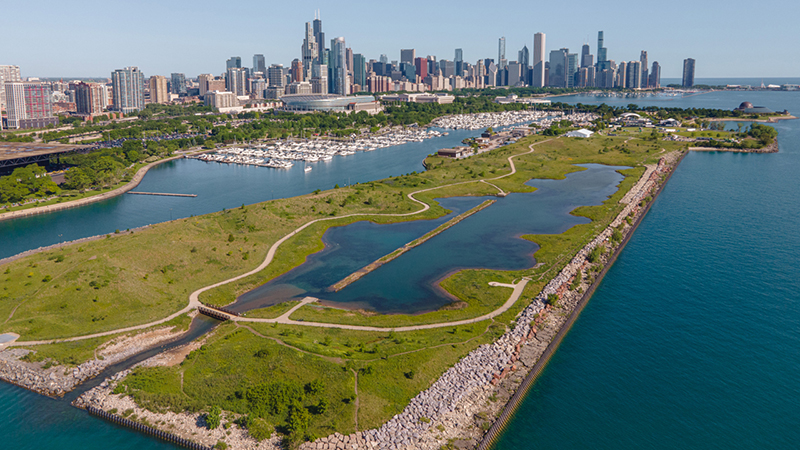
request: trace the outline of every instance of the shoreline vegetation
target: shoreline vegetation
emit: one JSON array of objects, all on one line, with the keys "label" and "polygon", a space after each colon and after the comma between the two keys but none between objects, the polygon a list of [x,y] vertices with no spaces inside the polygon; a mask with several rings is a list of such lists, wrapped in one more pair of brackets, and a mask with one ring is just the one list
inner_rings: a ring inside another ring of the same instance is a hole
[{"label": "shoreline vegetation", "polygon": [[[367,219],[380,223],[438,217],[447,213],[433,198],[532,191],[524,183],[532,178],[562,178],[583,163],[629,166],[617,192],[599,206],[577,208],[572,213],[592,219],[559,235],[522,236],[539,244],[536,267],[510,272],[483,270],[458,271],[441,282],[441,286],[468,306],[457,311],[442,310],[416,316],[386,316],[300,305],[296,311],[276,311],[303,322],[328,322],[328,328],[240,321],[222,324],[172,363],[140,367],[115,376],[77,402],[157,425],[180,416],[189,428],[172,421],[166,430],[212,446],[221,442],[231,448],[272,448],[277,441],[312,449],[333,445],[415,444],[422,448],[440,448],[465,437],[467,446],[475,446],[517,384],[556,334],[567,314],[609,261],[606,254],[630,233],[635,219],[652,201],[653,188],[662,186],[686,148],[686,143],[652,140],[647,133],[630,129],[625,136],[598,135],[590,139],[529,137],[496,150],[461,160],[428,157],[428,171],[287,199],[277,200],[157,225],[117,239],[102,239],[33,254],[0,266],[6,270],[0,293],[0,318],[8,317],[1,326],[22,336],[12,349],[36,357],[37,347],[23,344],[32,339],[57,339],[93,331],[109,331],[161,317],[185,307],[184,298],[195,289],[248,271],[250,259],[266,261],[268,247],[282,236],[287,244],[274,251],[274,260],[260,272],[204,293],[204,301],[224,306],[241,293],[300,265],[308,254],[320,250],[325,229]],[[97,346],[106,344],[112,337],[79,345],[83,358],[62,343],[53,343],[36,364],[65,371],[88,360]],[[443,328],[393,332],[398,326],[452,321],[496,310],[518,286],[521,294],[508,310],[490,320]],[[386,330],[346,330],[348,323],[368,323]],[[287,234],[313,218],[333,218]],[[214,423],[239,434],[241,439],[228,438]],[[264,411],[259,405],[270,403],[275,407]],[[121,413],[115,404],[128,405]]]}]

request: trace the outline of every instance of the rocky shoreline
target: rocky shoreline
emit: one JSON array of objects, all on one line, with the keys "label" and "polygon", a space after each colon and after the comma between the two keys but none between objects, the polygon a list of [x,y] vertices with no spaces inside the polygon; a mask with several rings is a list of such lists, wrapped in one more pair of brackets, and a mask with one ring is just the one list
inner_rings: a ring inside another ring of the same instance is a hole
[{"label": "rocky shoreline", "polygon": [[28,362],[23,358],[36,351],[24,348],[12,347],[0,352],[0,379],[11,384],[51,397],[60,397],[74,389],[87,380],[95,377],[108,367],[125,359],[179,337],[184,331],[172,333],[172,327],[161,328],[138,334],[121,336],[113,339],[95,352],[95,358],[74,367],[53,364],[49,361]]},{"label": "rocky shoreline", "polygon": [[[657,165],[647,166],[645,173],[619,202],[626,205],[611,224],[576,254],[517,317],[515,325],[496,341],[477,348],[448,370],[429,388],[413,398],[402,412],[377,429],[361,431],[345,436],[338,433],[300,445],[300,450],[355,449],[438,449],[445,445],[456,445],[461,448],[474,448],[478,445],[531,370],[545,353],[554,339],[598,279],[598,275],[615,257],[614,251],[621,246],[632,231],[636,220],[646,212],[645,199],[657,192],[664,179],[677,165],[684,153],[674,152],[663,156]],[[125,411],[164,431],[206,445],[224,442],[229,449],[279,449],[281,444],[276,434],[260,443],[233,423],[226,431],[204,429],[201,414],[175,413],[156,414],[140,408],[128,397],[112,394],[116,383],[130,372],[126,371],[109,378],[100,386],[86,393],[74,403],[80,407],[94,406],[107,412]],[[604,248],[603,256],[592,263],[588,260],[591,251],[599,246]],[[616,229],[622,233],[623,239],[616,242],[611,239]],[[161,364],[148,360],[147,364]]]}]

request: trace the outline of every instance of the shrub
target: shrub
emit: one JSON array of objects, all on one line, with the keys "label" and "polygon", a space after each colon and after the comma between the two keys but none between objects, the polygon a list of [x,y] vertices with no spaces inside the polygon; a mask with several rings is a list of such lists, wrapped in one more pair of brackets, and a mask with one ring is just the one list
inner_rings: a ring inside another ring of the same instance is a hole
[{"label": "shrub", "polygon": [[270,437],[274,431],[274,427],[265,420],[261,418],[257,418],[249,422],[247,427],[250,435],[259,442]]},{"label": "shrub", "polygon": [[218,406],[214,406],[210,412],[206,414],[205,420],[207,425],[209,429],[215,429],[220,426],[221,420],[221,410]]}]

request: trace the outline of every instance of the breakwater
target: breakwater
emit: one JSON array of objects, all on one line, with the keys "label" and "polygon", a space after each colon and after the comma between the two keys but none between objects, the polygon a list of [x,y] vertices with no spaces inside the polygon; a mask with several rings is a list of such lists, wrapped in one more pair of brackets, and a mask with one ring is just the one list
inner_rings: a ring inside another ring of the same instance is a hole
[{"label": "breakwater", "polygon": [[107,412],[93,406],[88,406],[86,409],[89,414],[99,417],[117,424],[131,428],[136,431],[144,433],[177,445],[185,447],[191,450],[212,450],[211,447],[204,446],[188,440],[154,428],[144,424],[113,414]]},{"label": "breakwater", "polygon": [[385,264],[397,258],[413,248],[418,246],[462,221],[472,215],[494,204],[497,200],[487,200],[479,205],[441,225],[423,236],[408,243],[389,254],[384,256],[362,268],[329,287],[328,291],[337,292]]}]

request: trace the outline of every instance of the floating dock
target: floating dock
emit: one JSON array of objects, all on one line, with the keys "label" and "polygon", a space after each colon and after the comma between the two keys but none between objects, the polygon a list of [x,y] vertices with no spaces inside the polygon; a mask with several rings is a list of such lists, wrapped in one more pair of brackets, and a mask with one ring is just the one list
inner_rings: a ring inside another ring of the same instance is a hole
[{"label": "floating dock", "polygon": [[161,196],[187,197],[197,197],[197,195],[195,194],[189,194],[167,193],[157,193],[153,192],[129,191],[128,194],[146,195]]}]

